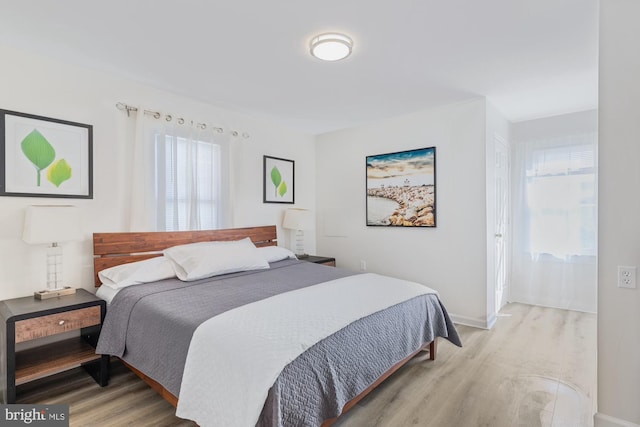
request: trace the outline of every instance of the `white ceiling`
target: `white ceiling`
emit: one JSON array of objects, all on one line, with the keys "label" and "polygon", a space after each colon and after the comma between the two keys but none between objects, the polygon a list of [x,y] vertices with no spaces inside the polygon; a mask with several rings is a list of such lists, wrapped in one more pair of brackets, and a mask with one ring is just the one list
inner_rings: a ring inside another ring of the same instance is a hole
[{"label": "white ceiling", "polygon": [[[310,133],[317,134],[477,96],[486,96],[511,122],[597,108],[597,46],[598,0],[318,0],[243,0],[227,1],[205,0],[119,0],[97,1],[78,0],[38,1],[3,1],[0,10],[0,43],[37,52],[125,76],[150,85],[277,122]],[[308,41],[316,34],[328,31],[342,31],[354,39],[353,55],[342,62],[322,63],[308,54]]]}]

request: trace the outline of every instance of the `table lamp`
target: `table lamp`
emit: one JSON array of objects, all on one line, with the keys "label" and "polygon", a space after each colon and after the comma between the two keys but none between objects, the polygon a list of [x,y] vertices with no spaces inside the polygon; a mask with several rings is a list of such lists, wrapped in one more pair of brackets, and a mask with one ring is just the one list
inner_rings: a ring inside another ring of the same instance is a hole
[{"label": "table lamp", "polygon": [[313,229],[313,217],[310,210],[298,208],[291,208],[286,210],[282,226],[286,229],[294,230],[292,238],[292,248],[295,248],[295,253],[298,258],[304,258],[310,256],[304,252],[304,230]]},{"label": "table lamp", "polygon": [[62,248],[59,243],[82,239],[79,222],[79,213],[77,207],[66,205],[39,205],[37,206],[28,206],[26,210],[23,234],[23,241],[29,244],[50,244],[47,251],[46,262],[47,270],[46,289],[33,293],[37,299],[45,299],[63,295],[75,293],[75,289],[64,285],[63,274],[63,255]]}]

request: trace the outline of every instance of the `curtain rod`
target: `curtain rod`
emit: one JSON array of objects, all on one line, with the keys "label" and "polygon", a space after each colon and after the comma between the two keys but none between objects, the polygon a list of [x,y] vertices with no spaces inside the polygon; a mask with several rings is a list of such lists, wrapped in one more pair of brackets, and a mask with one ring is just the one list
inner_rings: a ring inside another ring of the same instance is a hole
[{"label": "curtain rod", "polygon": [[[128,118],[131,112],[136,112],[139,110],[137,107],[131,106],[121,102],[116,103],[117,108],[122,111],[126,111]],[[243,138],[247,139],[251,136],[246,132],[240,132],[233,130],[229,133],[234,137],[242,136]],[[144,114],[150,115],[156,119],[160,119],[162,115],[159,111],[144,110]],[[203,130],[207,129],[207,124],[203,123],[196,123],[196,127],[197,127]],[[224,129],[220,127],[213,127],[212,129],[219,133],[224,133]],[[181,117],[177,119],[177,123],[181,125],[185,123],[185,119]],[[173,120],[173,116],[167,114],[164,119],[169,122],[169,121]],[[195,124],[191,120],[191,125]]]}]

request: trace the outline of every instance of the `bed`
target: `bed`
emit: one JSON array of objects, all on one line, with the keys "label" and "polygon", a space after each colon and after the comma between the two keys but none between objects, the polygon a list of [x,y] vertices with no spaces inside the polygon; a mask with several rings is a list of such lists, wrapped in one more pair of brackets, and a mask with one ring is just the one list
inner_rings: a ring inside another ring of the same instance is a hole
[{"label": "bed", "polygon": [[[348,298],[368,299],[363,294],[377,294],[376,286],[403,285],[402,281],[375,275],[364,275],[346,270],[292,259],[282,259],[268,263],[268,269],[242,271],[186,282],[176,279],[168,279],[126,287],[108,296],[109,306],[98,345],[98,352],[119,357],[128,367],[178,409],[177,415],[194,420],[201,425],[244,425],[266,427],[297,425],[329,425],[419,352],[428,349],[431,361],[436,358],[437,337],[443,337],[456,345],[461,345],[457,332],[436,294],[421,290],[401,298],[398,286],[390,294],[377,298],[382,306],[363,313],[345,314],[355,306]],[[248,237],[256,248],[277,247],[276,226],[182,232],[94,233],[94,263],[97,287],[101,285],[97,273],[107,268],[161,256],[166,248],[198,242],[234,242]],[[312,340],[281,351],[278,342],[291,340],[288,334],[297,336],[306,318],[296,318],[296,308],[308,316],[309,322],[326,330]],[[262,402],[254,414],[240,420],[240,412],[232,413],[234,405],[245,416],[252,399]],[[272,366],[271,342],[286,360]],[[243,382],[256,376],[271,385],[265,389]],[[203,405],[208,412],[190,416],[194,407],[199,411]],[[229,332],[220,325],[242,328]],[[272,380],[262,369],[276,373]],[[229,409],[228,420],[219,412]],[[267,319],[265,313],[273,313],[275,320]],[[215,335],[203,335],[207,329]]]}]

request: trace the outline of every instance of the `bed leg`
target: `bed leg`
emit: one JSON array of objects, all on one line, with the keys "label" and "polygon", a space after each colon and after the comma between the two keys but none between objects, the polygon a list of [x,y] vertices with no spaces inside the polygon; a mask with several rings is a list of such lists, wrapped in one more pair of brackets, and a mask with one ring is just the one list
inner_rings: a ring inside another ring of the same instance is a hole
[{"label": "bed leg", "polygon": [[433,338],[435,339],[429,344],[429,354],[430,360],[434,360],[436,359],[437,345],[437,338]]}]

